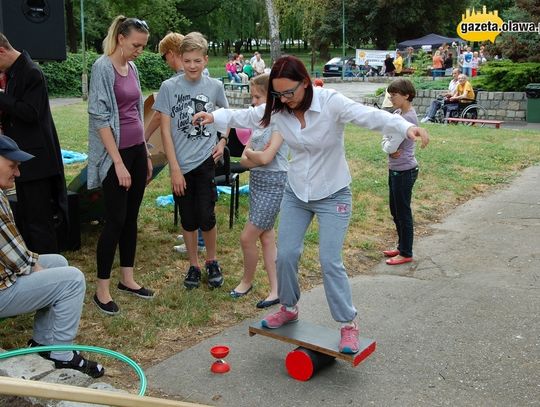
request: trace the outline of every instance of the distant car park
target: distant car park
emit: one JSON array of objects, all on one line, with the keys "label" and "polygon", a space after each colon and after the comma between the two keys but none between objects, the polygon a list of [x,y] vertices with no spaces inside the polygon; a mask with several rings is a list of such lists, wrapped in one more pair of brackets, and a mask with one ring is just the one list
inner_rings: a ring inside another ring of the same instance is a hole
[{"label": "distant car park", "polygon": [[355,56],[349,56],[347,57],[334,57],[324,65],[323,72],[323,77],[342,77],[342,70],[343,64],[350,60],[355,61]]}]

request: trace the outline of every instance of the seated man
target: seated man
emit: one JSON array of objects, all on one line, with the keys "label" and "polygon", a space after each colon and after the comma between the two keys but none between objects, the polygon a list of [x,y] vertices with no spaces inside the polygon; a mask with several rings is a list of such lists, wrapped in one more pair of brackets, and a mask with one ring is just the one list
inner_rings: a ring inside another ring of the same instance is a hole
[{"label": "seated man", "polygon": [[[12,211],[4,190],[14,187],[15,178],[20,175],[18,165],[34,157],[20,150],[15,141],[4,135],[0,135],[0,229],[2,236],[0,243],[0,318],[5,318],[35,311],[33,338],[28,341],[28,346],[57,345],[70,345],[77,334],[85,292],[85,278],[79,269],[69,266],[65,258],[56,254],[39,255],[28,250],[15,224]],[[39,352],[41,356],[54,362],[56,368],[69,368],[78,370],[94,378],[101,377],[105,370],[99,363],[85,359],[79,352],[69,351],[57,351],[53,352]]]},{"label": "seated man", "polygon": [[447,103],[443,107],[445,113],[445,117],[448,117],[452,115],[452,112],[459,110],[459,105],[463,103],[467,104],[473,102],[475,98],[475,94],[471,84],[465,74],[460,74],[458,77],[458,85],[453,95],[449,98]]},{"label": "seated man", "polygon": [[460,72],[458,68],[452,70],[452,79],[448,86],[448,92],[445,92],[438,97],[437,99],[432,101],[429,109],[427,110],[426,115],[421,121],[421,123],[425,123],[430,121],[434,121],[437,110],[441,108],[445,102],[448,102],[450,98],[455,92],[459,82],[458,79]]}]

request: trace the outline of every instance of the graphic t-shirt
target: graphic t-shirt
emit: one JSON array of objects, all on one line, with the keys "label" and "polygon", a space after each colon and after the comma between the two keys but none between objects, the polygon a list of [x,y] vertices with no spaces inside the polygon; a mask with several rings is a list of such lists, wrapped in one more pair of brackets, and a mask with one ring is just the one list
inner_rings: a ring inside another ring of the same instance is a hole
[{"label": "graphic t-shirt", "polygon": [[209,157],[217,142],[217,132],[213,124],[202,126],[192,126],[192,119],[194,114],[202,111],[211,112],[220,107],[229,108],[222,83],[215,79],[205,76],[196,81],[187,80],[184,75],[178,75],[163,82],[153,107],[157,111],[170,116],[171,120],[171,134],[178,162],[183,175],[197,167]]}]

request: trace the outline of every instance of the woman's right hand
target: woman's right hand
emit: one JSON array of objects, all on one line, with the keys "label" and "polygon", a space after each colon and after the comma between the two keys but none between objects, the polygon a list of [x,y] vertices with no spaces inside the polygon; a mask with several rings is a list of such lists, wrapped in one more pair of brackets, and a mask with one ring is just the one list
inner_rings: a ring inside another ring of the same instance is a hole
[{"label": "woman's right hand", "polygon": [[125,188],[128,191],[131,186],[131,176],[129,172],[122,161],[118,163],[115,163],[115,170],[119,183],[120,186]]},{"label": "woman's right hand", "polygon": [[207,112],[197,112],[193,117],[192,124],[195,126],[205,125],[210,124],[214,122],[214,118],[212,114]]},{"label": "woman's right hand", "polygon": [[178,196],[182,196],[185,194],[186,186],[185,178],[184,177],[180,170],[178,169],[179,170],[175,170],[171,171],[171,182],[173,193]]}]

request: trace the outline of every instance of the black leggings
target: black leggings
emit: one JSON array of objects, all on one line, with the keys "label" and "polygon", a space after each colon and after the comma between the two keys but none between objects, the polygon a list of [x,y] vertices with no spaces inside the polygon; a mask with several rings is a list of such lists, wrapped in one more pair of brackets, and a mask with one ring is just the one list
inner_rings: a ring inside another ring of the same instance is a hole
[{"label": "black leggings", "polygon": [[109,279],[117,245],[119,249],[120,261],[120,267],[133,267],[137,241],[137,219],[146,184],[147,170],[147,152],[144,144],[139,144],[119,151],[123,162],[131,176],[131,186],[128,191],[120,186],[113,164],[102,184],[105,208],[105,224],[99,239],[96,252],[97,262],[97,277],[101,279]]}]

